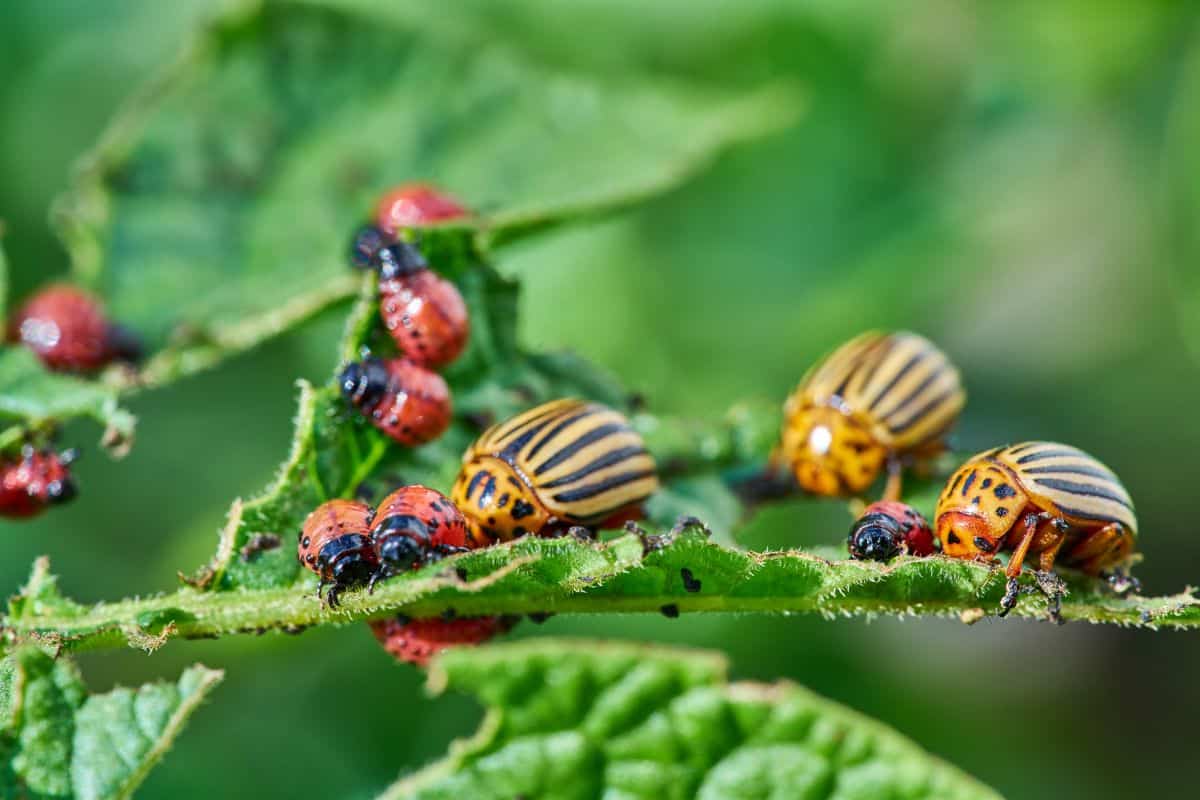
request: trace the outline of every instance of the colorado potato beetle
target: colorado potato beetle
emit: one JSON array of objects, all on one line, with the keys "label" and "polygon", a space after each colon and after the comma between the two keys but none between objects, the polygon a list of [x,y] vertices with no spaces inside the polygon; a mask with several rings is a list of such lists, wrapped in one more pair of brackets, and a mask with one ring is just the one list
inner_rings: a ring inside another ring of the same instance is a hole
[{"label": "colorado potato beetle", "polygon": [[852,526],[847,542],[849,551],[853,559],[886,561],[898,555],[928,556],[935,552],[933,533],[929,524],[921,514],[906,504],[894,501],[880,501],[869,505]]},{"label": "colorado potato beetle", "polygon": [[369,357],[360,362],[353,362],[344,367],[339,379],[343,395],[379,429],[394,440],[406,446],[413,447],[429,442],[442,434],[451,422],[452,406],[449,388],[441,376],[406,359],[384,359]]},{"label": "colorado potato beetle", "polygon": [[659,487],[655,462],[625,416],[600,404],[564,398],[544,404],[487,429],[464,455],[463,464],[450,496],[466,517],[470,538],[477,544],[510,539],[529,533],[548,535],[576,526],[608,526],[639,517],[642,503]]},{"label": "colorado potato beetle", "polygon": [[411,620],[402,617],[371,621],[371,629],[377,639],[390,654],[399,660],[425,667],[433,656],[451,647],[477,645],[511,629],[514,619],[507,617],[493,617],[465,618],[448,620],[437,618]]},{"label": "colorado potato beetle", "polygon": [[39,514],[49,505],[65,503],[76,495],[75,486],[70,476],[69,465],[76,459],[76,451],[68,450],[58,454],[48,450],[37,450],[31,445],[25,445],[18,459],[6,459],[0,462],[0,515],[15,518],[27,518]]},{"label": "colorado potato beetle", "polygon": [[326,585],[331,584],[324,600],[330,608],[337,608],[340,593],[347,589],[367,584],[379,569],[379,563],[375,548],[369,534],[373,513],[367,505],[356,501],[336,499],[322,504],[307,516],[300,534],[298,546],[298,558],[301,564],[319,576],[318,598]]},{"label": "colorado potato beetle", "polygon": [[1051,572],[1057,562],[1096,576],[1110,569],[1123,569],[1128,565],[1136,540],[1137,523],[1131,498],[1114,473],[1098,460],[1076,448],[1051,442],[1027,442],[982,452],[968,461],[950,478],[939,499],[934,520],[945,555],[956,558],[992,561],[998,551],[1012,551],[1006,571],[1008,582],[1000,613],[1003,617],[1016,605],[1019,588],[1017,579],[1026,558],[1036,556],[1038,585],[1049,597],[1051,617],[1058,620],[1062,586]]},{"label": "colorado potato beetle", "polygon": [[889,476],[884,499],[899,500],[902,467],[929,458],[944,449],[943,439],[956,420],[966,400],[959,373],[944,354],[928,340],[910,332],[866,332],[833,351],[810,370],[786,403],[781,443],[772,458],[772,463],[788,467],[804,490],[826,496],[861,494],[869,488],[886,466]]},{"label": "colorado potato beetle", "polygon": [[376,205],[374,218],[377,226],[386,234],[394,237],[402,228],[452,220],[467,215],[467,209],[451,196],[427,184],[411,183],[399,186],[382,196]]},{"label": "colorado potato beetle", "polygon": [[116,360],[135,362],[140,357],[140,346],[131,333],[109,321],[99,300],[82,290],[63,284],[54,284],[40,291],[27,301],[14,316],[11,322],[9,338],[22,343],[32,349],[47,367],[57,370],[84,372],[95,371]]},{"label": "colorado potato beetle", "polygon": [[380,314],[385,326],[398,346],[409,359],[423,366],[434,368],[446,365],[456,359],[466,346],[470,331],[468,309],[456,285],[430,270],[424,258],[414,246],[405,242],[396,242],[378,250],[371,261],[379,274]]},{"label": "colorado potato beetle", "polygon": [[371,581],[372,587],[377,580],[414,569],[448,555],[468,549],[468,538],[465,518],[447,497],[432,489],[417,484],[396,489],[381,502],[376,511],[374,523],[370,534],[381,566]]}]

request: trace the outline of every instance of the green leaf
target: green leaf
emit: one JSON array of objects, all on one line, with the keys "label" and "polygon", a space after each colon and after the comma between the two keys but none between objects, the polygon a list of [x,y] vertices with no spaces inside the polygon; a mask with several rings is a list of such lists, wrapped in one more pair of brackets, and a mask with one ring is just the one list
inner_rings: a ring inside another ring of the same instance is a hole
[{"label": "green leaf", "polygon": [[902,799],[999,798],[995,792],[929,754],[892,729],[792,684],[727,683],[725,661],[714,653],[577,640],[540,640],[447,652],[436,661],[430,673],[430,688],[437,693],[450,688],[477,696],[489,711],[482,727],[472,739],[457,743],[446,759],[394,784],[380,798],[549,798],[716,798]]},{"label": "green leaf", "polygon": [[36,645],[19,648],[5,663],[12,678],[0,682],[10,719],[5,735],[7,796],[71,797],[92,800],[129,797],[177,737],[185,721],[222,677],[223,673],[197,665],[185,670],[177,683],[146,684],[138,689],[117,688],[107,693],[88,696],[75,665],[63,655],[55,658]]},{"label": "green leaf", "polygon": [[383,189],[413,179],[432,180],[468,202],[479,214],[470,222],[481,243],[496,243],[577,216],[616,209],[679,184],[732,143],[779,129],[795,119],[799,104],[794,87],[776,85],[745,93],[646,79],[605,80],[588,74],[549,74],[500,47],[451,46],[389,13],[385,2],[334,8],[317,3],[264,2],[224,18],[201,35],[178,63],[118,117],[98,147],[82,164],[72,191],[58,204],[58,219],[78,277],[103,293],[114,316],[141,333],[154,355],[145,367],[141,385],[152,385],[210,365],[226,355],[250,347],[355,294],[358,283],[345,267],[349,237]]},{"label": "green leaf", "polygon": [[0,219],[0,330],[7,330],[7,321],[8,265],[3,245],[4,229],[4,223]]},{"label": "green leaf", "polygon": [[132,444],[136,419],[118,404],[116,390],[99,382],[47,371],[28,348],[12,346],[0,348],[0,449],[10,448],[19,442],[26,432],[46,429],[74,417],[91,418],[105,427],[103,441],[116,455],[124,454]]}]

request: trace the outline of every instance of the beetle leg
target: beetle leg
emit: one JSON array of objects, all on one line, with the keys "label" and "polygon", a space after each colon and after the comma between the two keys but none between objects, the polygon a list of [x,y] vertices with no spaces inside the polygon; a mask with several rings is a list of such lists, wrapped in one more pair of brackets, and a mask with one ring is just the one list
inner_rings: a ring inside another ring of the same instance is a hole
[{"label": "beetle leg", "polygon": [[1098,574],[1106,567],[1124,562],[1133,543],[1124,526],[1119,523],[1113,522],[1087,536],[1075,545],[1069,553],[1070,560],[1087,574]]},{"label": "beetle leg", "polygon": [[889,455],[887,462],[887,469],[888,475],[883,497],[882,499],[888,501],[900,501],[902,494],[902,478],[903,466],[901,460],[894,455]]},{"label": "beetle leg", "polygon": [[1136,594],[1140,594],[1142,590],[1142,586],[1139,580],[1131,574],[1127,568],[1123,567],[1119,567],[1106,572],[1102,572],[1101,575],[1108,583],[1114,592],[1118,594],[1124,594],[1130,592]]},{"label": "beetle leg", "polygon": [[322,592],[327,582],[325,578],[322,576],[318,584],[316,595],[318,600],[322,600]]},{"label": "beetle leg", "polygon": [[1007,578],[1006,591],[1001,601],[1001,609],[998,616],[1004,617],[1016,607],[1018,596],[1020,592],[1019,578],[1026,555],[1042,520],[1046,515],[1042,513],[1029,513],[1020,521],[1020,540],[1014,549],[1005,572]]}]

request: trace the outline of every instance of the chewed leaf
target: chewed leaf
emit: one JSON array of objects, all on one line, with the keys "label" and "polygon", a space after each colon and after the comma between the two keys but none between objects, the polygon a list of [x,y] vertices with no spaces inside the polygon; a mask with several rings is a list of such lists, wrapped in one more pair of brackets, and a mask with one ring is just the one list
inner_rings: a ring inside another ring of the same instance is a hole
[{"label": "chewed leaf", "polygon": [[212,25],[168,74],[127,108],[84,164],[72,191],[60,201],[58,217],[78,276],[104,294],[115,317],[141,333],[153,354],[142,379],[152,384],[207,366],[229,353],[241,351],[354,294],[358,282],[346,270],[348,239],[382,191],[405,180],[433,180],[477,211],[468,225],[492,243],[571,217],[625,205],[678,184],[731,143],[778,129],[794,120],[799,105],[794,89],[773,86],[752,94],[669,84],[646,79],[612,83],[587,75],[551,75],[498,48],[458,49],[381,11],[295,3],[264,3]]},{"label": "chewed leaf", "polygon": [[459,743],[446,759],[391,786],[380,799],[544,796],[549,786],[563,797],[686,798],[875,798],[992,800],[1000,796],[969,776],[937,759],[892,729],[794,685],[727,683],[723,659],[708,652],[571,640],[542,640],[443,653],[432,669],[429,683],[435,691],[454,690],[476,695],[489,710],[488,721],[474,738]]},{"label": "chewed leaf", "polygon": [[224,674],[198,665],[185,670],[177,683],[149,683],[137,689],[117,688],[107,693],[88,696],[77,669],[66,656],[53,657],[39,647],[27,645],[5,660],[5,671],[12,677],[0,683],[9,716],[3,737],[7,752],[5,760],[8,796],[42,796],[105,800],[130,797],[177,737],[185,721]]},{"label": "chewed leaf", "polygon": [[104,442],[117,453],[124,452],[131,445],[136,421],[133,415],[118,405],[116,390],[102,383],[46,370],[31,351],[23,347],[0,347],[0,447],[12,447],[26,431],[45,427],[76,417],[89,417],[105,427]]}]

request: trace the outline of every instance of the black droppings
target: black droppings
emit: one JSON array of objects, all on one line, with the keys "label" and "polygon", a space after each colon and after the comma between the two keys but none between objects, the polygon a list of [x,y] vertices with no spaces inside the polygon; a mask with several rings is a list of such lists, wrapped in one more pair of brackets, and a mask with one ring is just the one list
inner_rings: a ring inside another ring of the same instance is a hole
[{"label": "black droppings", "polygon": [[580,541],[592,543],[597,538],[593,530],[583,526],[572,526],[567,530],[567,534]]},{"label": "black droppings", "polygon": [[676,535],[690,528],[699,528],[706,536],[711,537],[712,533],[708,526],[701,520],[694,516],[687,515],[679,517],[671,530],[671,534]]},{"label": "black droppings", "polygon": [[679,617],[680,611],[677,605],[673,604],[668,604],[660,607],[660,612],[666,617],[670,619],[674,619]]},{"label": "black droppings", "polygon": [[690,569],[685,567],[680,570],[681,577],[685,591],[692,593],[699,592],[702,587],[701,581],[694,576]]}]

